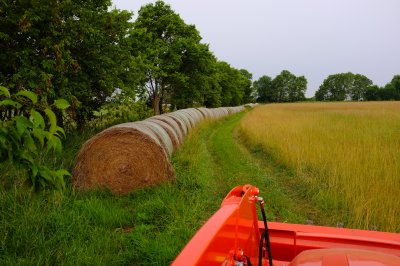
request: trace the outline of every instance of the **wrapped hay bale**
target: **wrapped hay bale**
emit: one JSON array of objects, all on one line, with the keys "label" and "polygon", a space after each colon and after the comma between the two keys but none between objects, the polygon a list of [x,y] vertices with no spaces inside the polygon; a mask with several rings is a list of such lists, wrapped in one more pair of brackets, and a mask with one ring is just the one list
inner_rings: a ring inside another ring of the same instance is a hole
[{"label": "wrapped hay bale", "polygon": [[177,148],[180,144],[180,141],[175,129],[174,129],[167,123],[161,120],[155,119],[151,117],[151,118],[145,120],[145,122],[150,122],[155,123],[162,127],[167,133],[168,134],[171,141],[172,141],[173,147],[173,151],[177,149]]},{"label": "wrapped hay bale", "polygon": [[194,128],[196,124],[194,117],[191,115],[190,114],[190,113],[185,110],[187,109],[182,109],[175,112],[176,113],[183,115],[185,117],[186,117],[190,124],[190,128]]},{"label": "wrapped hay bale", "polygon": [[194,126],[194,122],[192,118],[186,113],[180,110],[174,112],[171,114],[173,114],[181,118],[185,123],[188,129],[189,132]]},{"label": "wrapped hay bale", "polygon": [[216,109],[209,109],[211,115],[211,119],[217,119],[218,118]]},{"label": "wrapped hay bale", "polygon": [[203,120],[204,118],[200,111],[195,108],[190,108],[185,110],[194,118],[196,124],[197,124]]},{"label": "wrapped hay bale", "polygon": [[212,119],[212,111],[210,109],[201,107],[202,108],[197,108],[198,111],[203,115],[204,119]]},{"label": "wrapped hay bale", "polygon": [[168,124],[174,131],[178,138],[179,145],[180,144],[182,144],[185,133],[183,131],[182,127],[176,120],[171,117],[164,115],[157,115],[159,116],[154,116],[149,119],[154,119],[162,121]]},{"label": "wrapped hay bale", "polygon": [[226,116],[229,115],[228,109],[224,107],[222,107],[218,108],[221,110],[222,114],[222,116]]},{"label": "wrapped hay bale", "polygon": [[72,181],[75,187],[80,190],[84,190],[95,187],[109,189],[114,193],[119,194],[125,194],[137,188],[149,186],[161,183],[174,178],[174,172],[163,147],[159,144],[156,136],[148,128],[132,123],[127,123],[107,129],[93,137],[84,144],[77,158],[77,163],[73,170],[73,176]]},{"label": "wrapped hay bale", "polygon": [[168,155],[171,156],[174,149],[174,147],[171,139],[168,133],[163,127],[156,123],[147,120],[143,121],[140,121],[135,123],[143,125],[147,127],[155,133],[160,141],[160,142],[162,146],[165,150]]},{"label": "wrapped hay bale", "polygon": [[214,110],[215,114],[215,117],[216,119],[220,118],[224,115],[221,109],[219,108],[215,108]]},{"label": "wrapped hay bale", "polygon": [[183,137],[186,136],[189,130],[188,126],[187,126],[186,122],[177,115],[173,113],[169,113],[161,115],[167,117],[168,117],[172,119],[178,124],[180,129],[182,132]]}]

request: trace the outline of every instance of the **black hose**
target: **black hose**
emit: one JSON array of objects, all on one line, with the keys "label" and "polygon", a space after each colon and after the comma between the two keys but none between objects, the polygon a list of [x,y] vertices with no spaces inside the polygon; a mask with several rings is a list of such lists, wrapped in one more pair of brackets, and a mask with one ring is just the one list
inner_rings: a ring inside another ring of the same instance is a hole
[{"label": "black hose", "polygon": [[262,266],[263,251],[263,247],[265,236],[265,232],[266,231],[262,232],[259,245],[259,258],[258,265],[261,266]]},{"label": "black hose", "polygon": [[263,232],[260,240],[259,255],[259,266],[262,266],[262,249],[264,237],[266,240],[269,263],[269,266],[273,266],[272,261],[272,257],[270,240],[268,227],[267,225],[267,221],[264,208],[264,201],[260,202],[260,207],[263,219],[264,227],[264,232]]}]

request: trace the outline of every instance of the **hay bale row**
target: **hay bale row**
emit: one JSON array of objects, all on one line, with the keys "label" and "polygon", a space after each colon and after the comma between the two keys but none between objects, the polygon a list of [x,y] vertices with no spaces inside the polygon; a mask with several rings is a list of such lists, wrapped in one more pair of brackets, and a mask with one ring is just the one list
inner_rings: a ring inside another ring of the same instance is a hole
[{"label": "hay bale row", "polygon": [[174,171],[169,159],[173,152],[182,144],[185,137],[195,126],[205,119],[213,120],[244,110],[245,106],[236,107],[204,108],[191,108],[151,117],[143,121],[120,124],[109,128],[96,135],[85,143],[80,151],[73,172],[73,183],[76,188],[82,190],[95,187],[108,189],[117,194],[125,194],[135,189],[164,182],[174,177]]}]

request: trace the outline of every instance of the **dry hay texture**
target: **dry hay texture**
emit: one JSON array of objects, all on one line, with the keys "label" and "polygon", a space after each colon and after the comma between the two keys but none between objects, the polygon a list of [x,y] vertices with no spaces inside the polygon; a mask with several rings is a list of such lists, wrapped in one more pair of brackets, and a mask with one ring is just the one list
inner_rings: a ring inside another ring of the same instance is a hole
[{"label": "dry hay texture", "polygon": [[244,110],[245,106],[223,107],[211,109],[205,108],[190,108],[152,117],[143,121],[120,124],[109,128],[94,136],[83,145],[77,158],[77,162],[74,168],[72,181],[77,190],[84,190],[94,188],[107,189],[116,194],[125,194],[136,189],[161,183],[174,178],[174,171],[169,159],[172,154],[182,143],[184,138],[197,124],[206,119],[214,120]]}]

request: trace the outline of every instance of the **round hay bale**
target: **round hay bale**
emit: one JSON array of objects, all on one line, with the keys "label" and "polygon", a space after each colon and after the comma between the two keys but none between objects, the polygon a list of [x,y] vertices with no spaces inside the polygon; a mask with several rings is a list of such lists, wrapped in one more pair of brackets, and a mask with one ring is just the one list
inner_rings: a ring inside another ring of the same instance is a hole
[{"label": "round hay bale", "polygon": [[212,109],[205,108],[204,111],[208,114],[208,118],[211,119],[213,118],[213,113]]},{"label": "round hay bale", "polygon": [[173,146],[172,140],[171,140],[169,135],[165,129],[156,123],[147,120],[143,121],[136,122],[137,124],[141,124],[148,127],[151,130],[156,134],[160,141],[162,146],[165,148],[166,153],[170,156],[172,155],[174,149]]},{"label": "round hay bale", "polygon": [[216,110],[214,109],[209,109],[209,111],[211,115],[211,119],[217,119],[217,117]]},{"label": "round hay bale", "polygon": [[187,114],[181,111],[176,111],[171,114],[173,114],[181,118],[185,123],[188,129],[188,133],[192,127],[193,129],[194,124],[193,120],[190,118],[189,118]]},{"label": "round hay bale", "polygon": [[200,111],[195,108],[190,108],[185,110],[190,113],[189,114],[193,116],[191,117],[194,117],[196,124],[197,124],[203,120],[204,118]]},{"label": "round hay bale", "polygon": [[172,119],[178,124],[180,129],[181,129],[183,137],[187,134],[189,129],[188,128],[185,122],[178,116],[173,113],[167,113],[169,114],[165,114],[161,115],[164,116],[168,117]]},{"label": "round hay bale", "polygon": [[176,113],[186,118],[190,125],[190,128],[194,128],[196,124],[194,119],[189,113],[184,110],[186,109],[181,109],[183,110],[179,110],[174,113]]},{"label": "round hay bale", "polygon": [[174,177],[174,171],[163,148],[156,142],[154,138],[135,128],[129,127],[112,127],[96,135],[84,144],[77,158],[77,162],[73,170],[72,182],[75,187],[80,190],[86,190],[92,188],[97,188],[108,189],[117,194],[125,194],[136,189],[161,183],[170,180]]},{"label": "round hay bale", "polygon": [[167,133],[168,134],[171,141],[172,141],[173,147],[173,151],[177,149],[177,147],[181,144],[178,136],[175,130],[167,123],[161,120],[155,119],[152,117],[150,118],[145,120],[145,121],[155,123],[162,127]]},{"label": "round hay bale", "polygon": [[223,115],[222,110],[221,112],[220,108],[215,108],[214,110],[216,117],[217,118],[221,118]]},{"label": "round hay bale", "polygon": [[211,119],[211,116],[209,112],[209,109],[201,107],[202,108],[197,108],[197,109],[202,115],[204,119]]},{"label": "round hay bale", "polygon": [[189,120],[191,124],[192,128],[194,128],[197,124],[197,119],[195,115],[189,110],[185,109],[181,110],[179,110],[180,112],[186,116]]},{"label": "round hay bale", "polygon": [[227,109],[228,108],[222,107],[220,109],[223,115],[224,116],[229,115],[229,113]]},{"label": "round hay bale", "polygon": [[180,144],[182,144],[184,135],[184,133],[181,126],[176,120],[171,117],[164,115],[157,115],[159,116],[154,116],[150,118],[162,121],[168,124],[174,131],[178,138],[179,145]]},{"label": "round hay bale", "polygon": [[140,124],[136,122],[126,122],[128,123],[124,123],[113,126],[107,130],[115,128],[128,128],[137,130],[150,137],[160,146],[162,146],[161,140],[160,139],[156,133],[148,127],[144,125]]},{"label": "round hay bale", "polygon": [[236,107],[228,107],[226,108],[229,114],[233,114],[237,112],[236,109]]}]

